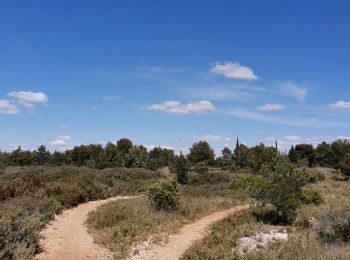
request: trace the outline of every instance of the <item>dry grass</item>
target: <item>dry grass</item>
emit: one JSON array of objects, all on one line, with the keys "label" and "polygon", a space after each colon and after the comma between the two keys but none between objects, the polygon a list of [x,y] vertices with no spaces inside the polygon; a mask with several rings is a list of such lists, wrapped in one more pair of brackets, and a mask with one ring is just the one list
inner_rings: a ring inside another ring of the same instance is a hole
[{"label": "dry grass", "polygon": [[141,169],[117,169],[95,170],[86,168],[68,167],[11,167],[0,171],[0,259],[30,259],[38,250],[39,231],[54,217],[54,215],[62,210],[87,201],[119,195],[126,194],[136,194],[145,191],[149,185],[153,183],[160,178],[160,173]]},{"label": "dry grass", "polygon": [[182,195],[180,199],[179,210],[167,212],[165,211],[155,211],[146,197],[135,199],[131,201],[118,201],[102,206],[90,214],[88,221],[89,230],[93,235],[97,242],[111,249],[115,254],[115,259],[123,259],[129,254],[132,247],[147,240],[151,237],[154,242],[166,240],[167,236],[186,224],[215,211],[237,205],[247,198],[242,194],[236,193],[230,189],[228,183],[219,183],[212,185],[185,185],[181,190]]},{"label": "dry grass", "polygon": [[211,234],[205,239],[194,244],[184,255],[182,259],[245,259],[298,259],[302,260],[307,259],[343,259],[345,260],[350,258],[350,244],[328,244],[321,241],[318,236],[316,231],[309,225],[309,218],[314,218],[319,219],[330,211],[338,211],[350,208],[350,194],[349,190],[350,186],[350,182],[340,182],[332,179],[333,174],[331,169],[321,168],[316,169],[325,174],[326,179],[306,186],[319,192],[324,199],[324,203],[320,205],[305,205],[299,209],[298,216],[294,226],[286,227],[291,239],[287,242],[279,242],[273,243],[266,249],[244,255],[240,255],[236,251],[237,242],[240,237],[252,235],[258,231],[270,228],[269,226],[259,223],[255,220],[249,212],[237,216],[233,216],[226,219],[213,225]]}]

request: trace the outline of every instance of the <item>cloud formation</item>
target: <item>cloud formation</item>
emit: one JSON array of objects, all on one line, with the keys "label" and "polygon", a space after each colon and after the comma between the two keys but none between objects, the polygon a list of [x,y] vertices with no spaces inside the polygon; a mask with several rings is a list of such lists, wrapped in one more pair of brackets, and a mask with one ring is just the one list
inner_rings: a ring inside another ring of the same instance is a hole
[{"label": "cloud formation", "polygon": [[160,147],[160,148],[165,149],[173,150],[175,149],[171,146],[167,145],[145,145],[145,146],[149,152],[150,151],[152,150],[152,149]]},{"label": "cloud formation", "polygon": [[67,144],[67,140],[68,142],[71,138],[71,137],[67,135],[65,136],[59,136],[57,139],[50,142],[50,145],[55,146],[65,146]]},{"label": "cloud formation", "polygon": [[314,146],[315,147],[319,144],[323,142],[331,143],[332,142],[338,139],[349,139],[350,137],[348,136],[344,136],[322,137],[303,137],[296,135],[285,135],[287,136],[277,137],[268,137],[265,141],[267,145],[269,145],[274,146],[275,144],[276,139],[278,144],[278,149],[283,152],[287,152],[291,147],[296,145],[305,143],[306,144],[310,144]]},{"label": "cloud formation", "polygon": [[201,141],[199,140],[206,141],[209,143],[228,142],[232,139],[228,136],[214,135],[207,134],[209,135],[200,136],[193,138],[196,140]]},{"label": "cloud formation", "polygon": [[0,99],[0,113],[4,114],[8,114],[13,115],[18,114],[20,111],[18,107],[14,104],[9,101],[10,100]]},{"label": "cloud formation", "polygon": [[281,82],[280,84],[280,88],[284,94],[288,95],[297,99],[301,101],[304,101],[306,96],[308,92],[308,89],[300,87],[296,85],[291,81],[287,81],[285,82]]},{"label": "cloud formation", "polygon": [[259,78],[254,73],[251,68],[238,64],[240,63],[234,62],[225,62],[221,63],[217,63],[212,66],[210,70],[212,73],[217,74],[223,75],[228,78],[231,78],[245,80],[256,80]]},{"label": "cloud formation", "polygon": [[230,100],[228,99],[246,100],[244,101],[250,100],[263,93],[266,93],[268,90],[264,88],[248,85],[245,82],[244,84],[226,85],[213,84],[207,85],[204,81],[202,82],[199,81],[199,83],[186,85],[186,83],[180,83],[179,86],[180,88],[184,86],[187,87],[180,90],[187,96],[190,96],[194,98],[202,99],[219,100]]},{"label": "cloud formation", "polygon": [[284,109],[285,108],[283,104],[275,103],[267,103],[267,104],[260,106],[257,107],[256,110],[261,111],[279,111]]},{"label": "cloud formation", "polygon": [[239,117],[248,119],[261,122],[276,124],[283,125],[298,126],[307,127],[330,128],[339,128],[347,126],[346,124],[327,121],[328,122],[321,121],[317,119],[311,118],[297,118],[283,117],[273,116],[265,114],[254,112],[243,109],[234,109],[229,112],[229,114]]},{"label": "cloud formation", "polygon": [[65,136],[59,136],[58,139],[65,140],[70,140],[71,138],[71,137],[67,135]]},{"label": "cloud formation", "polygon": [[48,102],[48,98],[46,94],[42,92],[21,91],[14,91],[7,94],[9,95],[7,96],[16,98],[17,100],[29,103],[39,103],[44,104]]},{"label": "cloud formation", "polygon": [[338,101],[335,103],[333,103],[329,105],[330,108],[335,109],[350,109],[350,101]]},{"label": "cloud formation", "polygon": [[46,105],[48,101],[48,98],[46,94],[42,92],[21,91],[20,91],[15,91],[8,93],[7,96],[15,99],[14,102],[18,104],[23,106],[28,109],[33,109],[35,108],[35,104],[41,104]]},{"label": "cloud formation", "polygon": [[168,113],[177,114],[199,114],[206,113],[212,111],[216,110],[215,109],[214,105],[209,101],[204,100],[195,102],[191,102],[186,104],[183,104],[177,101],[173,101],[171,100],[163,103],[155,104],[154,104],[147,107],[145,108],[151,110],[163,111]]},{"label": "cloud formation", "polygon": [[59,139],[55,140],[52,140],[54,141],[50,142],[51,145],[58,146],[62,146],[66,144],[67,143],[63,140]]}]

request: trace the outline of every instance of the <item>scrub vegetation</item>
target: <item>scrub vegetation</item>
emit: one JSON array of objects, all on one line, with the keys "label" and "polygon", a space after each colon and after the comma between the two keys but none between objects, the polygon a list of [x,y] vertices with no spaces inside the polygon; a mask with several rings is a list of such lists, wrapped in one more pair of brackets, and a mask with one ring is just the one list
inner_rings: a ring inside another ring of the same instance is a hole
[{"label": "scrub vegetation", "polygon": [[146,191],[148,186],[160,178],[161,174],[158,172],[142,169],[115,169],[97,170],[68,166],[66,167],[11,167],[0,171],[0,259],[29,259],[39,250],[38,245],[40,230],[58,213],[64,209],[69,208],[88,201],[120,195],[128,194],[138,194]]},{"label": "scrub vegetation", "polygon": [[[150,239],[165,241],[167,236],[186,224],[212,212],[251,201],[251,208],[237,216],[232,216],[214,225],[208,238],[193,245],[183,257],[187,259],[313,259],[315,248],[329,258],[344,258],[349,255],[349,197],[350,141],[338,140],[330,144],[322,143],[316,147],[306,144],[294,145],[287,154],[280,154],[277,147],[271,147],[261,144],[250,148],[237,142],[235,149],[223,148],[221,156],[215,156],[214,151],[207,142],[201,141],[193,144],[188,155],[176,155],[173,150],[156,147],[149,151],[143,146],[134,144],[128,139],[124,138],[115,143],[109,143],[105,146],[97,145],[80,145],[64,152],[56,151],[52,153],[43,146],[34,151],[25,151],[19,148],[11,152],[0,152],[0,259],[29,259],[40,250],[38,246],[39,233],[54,216],[63,210],[88,201],[122,195],[141,194],[145,196],[127,201],[117,201],[103,206],[91,213],[88,222],[90,232],[98,242],[114,251],[116,258],[126,257],[134,245]],[[274,243],[266,248],[245,254],[237,253],[238,240],[244,236],[254,236],[256,232],[282,228],[288,232],[290,241]]]},{"label": "scrub vegetation", "polygon": [[[350,202],[349,183],[342,181],[338,181],[334,179],[335,174],[334,170],[327,168],[317,168],[313,170],[325,178],[314,183],[309,183],[304,186],[309,190],[312,190],[314,194],[318,194],[317,199],[310,203],[305,203],[298,208],[293,222],[286,225],[281,223],[273,225],[261,218],[261,214],[265,215],[268,210],[257,207],[253,207],[249,210],[237,216],[232,216],[213,225],[209,236],[204,240],[196,242],[183,256],[182,259],[299,259],[349,259],[350,252],[349,235],[349,226],[350,222],[349,215]],[[248,236],[253,236],[259,232],[268,232],[272,230],[287,231],[289,239],[285,241],[270,243],[268,247],[249,252],[243,254],[239,252],[239,238]],[[320,196],[323,202],[318,201]]]}]

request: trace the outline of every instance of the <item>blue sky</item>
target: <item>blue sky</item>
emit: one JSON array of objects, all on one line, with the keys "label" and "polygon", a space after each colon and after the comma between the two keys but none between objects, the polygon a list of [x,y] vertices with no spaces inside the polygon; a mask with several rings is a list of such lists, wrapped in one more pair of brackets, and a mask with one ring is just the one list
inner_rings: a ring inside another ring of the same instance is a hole
[{"label": "blue sky", "polygon": [[102,143],[128,137],[136,143],[149,146],[158,145],[171,147],[177,151],[184,150],[197,140],[206,139],[218,152],[225,144],[233,148],[236,136],[249,146],[262,142],[270,145],[278,138],[282,150],[297,142],[317,143],[324,140],[350,136],[350,79],[350,21],[348,1],[137,1],[0,1],[0,150],[10,150],[20,144],[31,150],[43,143],[52,149],[64,150],[77,144]]}]

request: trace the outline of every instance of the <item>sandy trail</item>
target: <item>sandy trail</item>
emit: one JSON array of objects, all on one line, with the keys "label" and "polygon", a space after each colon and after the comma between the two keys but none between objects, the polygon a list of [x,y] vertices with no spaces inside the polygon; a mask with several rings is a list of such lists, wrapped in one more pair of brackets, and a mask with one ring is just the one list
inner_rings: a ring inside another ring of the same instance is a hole
[{"label": "sandy trail", "polygon": [[238,206],[211,214],[202,218],[197,221],[187,225],[183,227],[175,234],[169,236],[168,244],[162,245],[146,245],[148,246],[141,245],[140,248],[136,247],[138,254],[132,255],[129,259],[136,260],[142,259],[153,260],[172,260],[179,259],[182,254],[191,246],[193,242],[204,237],[204,236],[208,234],[209,226],[215,222],[223,219],[229,215],[236,213],[248,208],[248,205],[241,205],[243,206]]},{"label": "sandy trail", "polygon": [[63,213],[57,216],[55,220],[50,223],[42,233],[43,238],[40,243],[41,246],[44,252],[36,256],[35,259],[42,260],[42,259],[49,260],[83,260],[88,259],[92,260],[105,259],[112,259],[113,254],[108,250],[94,243],[93,238],[88,234],[87,229],[84,223],[85,223],[88,213],[103,204],[117,200],[136,198],[131,196],[125,196],[123,197],[118,197],[101,200],[93,201],[83,204],[71,209],[63,211]]}]

